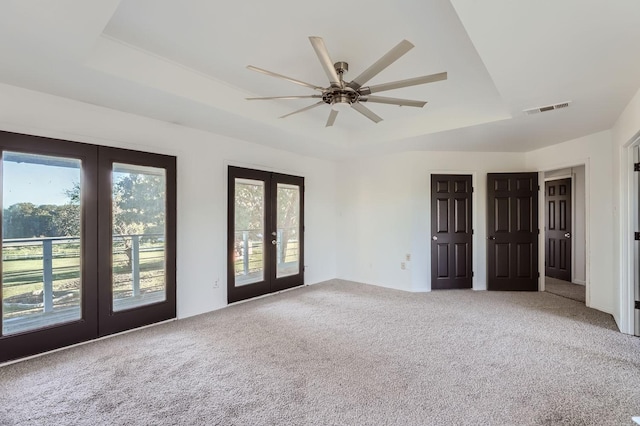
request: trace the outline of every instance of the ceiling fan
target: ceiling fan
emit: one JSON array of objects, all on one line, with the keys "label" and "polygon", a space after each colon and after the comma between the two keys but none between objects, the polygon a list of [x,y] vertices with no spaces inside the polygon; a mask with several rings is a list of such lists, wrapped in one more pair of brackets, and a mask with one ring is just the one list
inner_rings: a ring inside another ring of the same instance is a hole
[{"label": "ceiling fan", "polygon": [[368,102],[421,108],[428,102],[371,95],[375,93],[448,79],[446,72],[370,86],[363,85],[409,51],[415,46],[407,40],[402,41],[350,82],[344,81],[344,75],[348,70],[348,63],[342,61],[333,63],[322,38],[313,36],[309,39],[329,80],[329,87],[323,87],[308,83],[257,67],[249,65],[248,69],[289,81],[293,83],[319,91],[319,94],[296,96],[255,97],[245,99],[250,100],[301,99],[311,98],[320,100],[316,103],[280,117],[284,118],[326,104],[332,106],[326,125],[328,127],[333,125],[340,110],[351,107],[363,115],[376,123],[382,121],[381,117],[362,104]]}]

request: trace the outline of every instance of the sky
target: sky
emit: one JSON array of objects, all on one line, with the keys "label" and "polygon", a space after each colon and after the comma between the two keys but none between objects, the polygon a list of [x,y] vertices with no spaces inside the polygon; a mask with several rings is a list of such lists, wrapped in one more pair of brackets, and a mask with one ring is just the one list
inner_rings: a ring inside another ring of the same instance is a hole
[{"label": "sky", "polygon": [[80,169],[28,163],[20,163],[9,161],[3,161],[3,196],[2,205],[4,209],[14,204],[22,202],[30,202],[36,205],[49,204],[61,205],[69,203],[65,191],[72,188],[74,183],[80,181],[81,173]]}]

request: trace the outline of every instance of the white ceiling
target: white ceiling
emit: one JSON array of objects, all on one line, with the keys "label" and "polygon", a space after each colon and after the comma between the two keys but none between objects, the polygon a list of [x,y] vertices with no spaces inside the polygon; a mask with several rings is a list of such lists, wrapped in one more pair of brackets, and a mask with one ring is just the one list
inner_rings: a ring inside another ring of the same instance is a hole
[{"label": "white ceiling", "polygon": [[[526,1],[500,0],[398,0],[394,2],[342,1],[328,0],[312,5],[307,2],[284,0],[221,3],[208,0],[103,0],[94,3],[83,0],[3,0],[0,21],[0,82],[32,89],[310,155],[337,158],[410,150],[528,151],[610,128],[640,85],[640,55],[636,49],[640,34],[640,3],[636,0],[548,0]],[[330,107],[325,105],[281,120],[277,117],[311,104],[316,100],[246,101],[244,97],[313,94],[312,90],[245,69],[249,64],[325,87],[328,82],[307,37],[322,36],[334,61],[347,61],[351,68],[345,79],[353,78],[403,39],[413,42],[414,48],[367,84],[376,84],[446,71],[449,80],[387,92],[381,95],[429,101],[423,109],[376,104],[366,105],[385,120],[375,124],[351,109],[340,114],[333,128],[324,128]],[[572,100],[571,108],[529,116],[522,113],[523,109]]]}]

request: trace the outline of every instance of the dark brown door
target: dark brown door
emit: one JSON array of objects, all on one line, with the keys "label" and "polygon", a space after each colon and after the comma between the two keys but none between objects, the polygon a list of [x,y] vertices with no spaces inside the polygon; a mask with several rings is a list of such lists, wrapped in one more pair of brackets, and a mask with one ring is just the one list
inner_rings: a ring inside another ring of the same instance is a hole
[{"label": "dark brown door", "polygon": [[472,179],[470,175],[431,175],[431,227],[432,231],[431,252],[431,289],[463,289],[472,287]]},{"label": "dark brown door", "polygon": [[551,277],[571,282],[571,230],[572,226],[571,221],[571,178],[545,182],[545,201],[546,205],[545,214],[546,231],[545,234],[545,251],[546,255],[545,264],[545,275]]},{"label": "dark brown door", "polygon": [[233,167],[229,167],[228,182],[228,302],[233,302],[301,285],[303,284],[304,260],[304,178],[256,170]]},{"label": "dark brown door", "polygon": [[538,173],[500,173],[498,174],[488,174],[488,211],[487,284],[489,290],[528,291],[538,291],[538,233]]}]

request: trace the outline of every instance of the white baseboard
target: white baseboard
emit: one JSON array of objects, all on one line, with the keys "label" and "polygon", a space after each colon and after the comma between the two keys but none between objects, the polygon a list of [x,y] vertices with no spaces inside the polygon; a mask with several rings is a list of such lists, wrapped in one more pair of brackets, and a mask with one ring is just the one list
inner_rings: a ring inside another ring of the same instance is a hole
[{"label": "white baseboard", "polygon": [[578,284],[581,285],[586,286],[586,281],[582,280],[575,279],[572,281],[574,284]]}]

